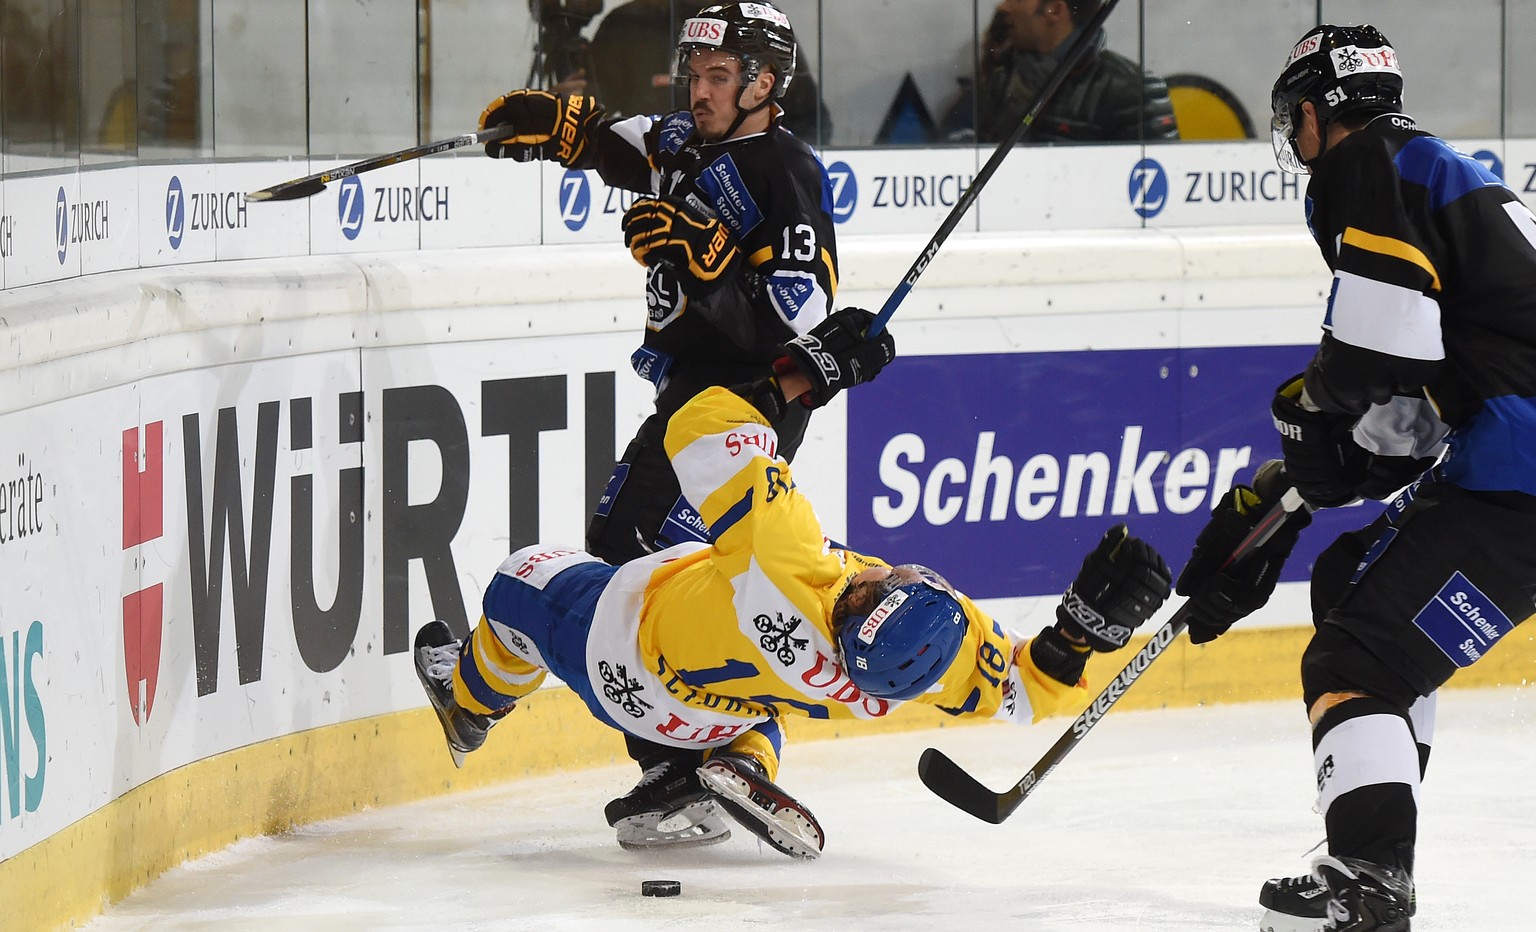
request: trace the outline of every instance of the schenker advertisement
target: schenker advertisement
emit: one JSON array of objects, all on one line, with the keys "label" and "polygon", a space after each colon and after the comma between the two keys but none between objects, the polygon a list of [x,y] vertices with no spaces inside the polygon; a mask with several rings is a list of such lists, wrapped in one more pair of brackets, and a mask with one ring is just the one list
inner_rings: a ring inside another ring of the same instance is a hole
[{"label": "schenker advertisement", "polygon": [[[1279,443],[1268,413],[1274,386],[1304,367],[1313,349],[1305,346],[1161,349],[900,357],[871,385],[848,393],[848,539],[857,547],[896,562],[921,562],[937,569],[975,599],[1060,593],[1071,581],[1085,555],[1106,529],[1121,521],[1156,546],[1175,569],[1183,564],[1214,502],[1237,481],[1248,482],[1259,463],[1279,456]],[[1374,514],[1364,506],[1320,514],[1287,566],[1285,580],[1305,580],[1313,556],[1342,530],[1366,523]]]}]

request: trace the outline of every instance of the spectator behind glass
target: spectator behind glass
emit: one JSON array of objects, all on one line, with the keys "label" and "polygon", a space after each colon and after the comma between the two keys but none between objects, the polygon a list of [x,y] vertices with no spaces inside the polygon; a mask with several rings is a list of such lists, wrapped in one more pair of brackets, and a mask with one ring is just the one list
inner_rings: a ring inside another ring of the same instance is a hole
[{"label": "spectator behind glass", "polygon": [[[1002,0],[983,39],[976,83],[962,78],[960,96],[945,117],[943,129],[950,141],[996,142],[1008,137],[1034,102],[1081,27],[1098,8],[1095,0]],[[1178,132],[1166,82],[1123,56],[1105,48],[1106,37],[1102,29],[1093,38],[1089,52],[1071,72],[1025,138],[1035,142],[1104,142],[1178,139]]]},{"label": "spectator behind glass", "polygon": [[[557,92],[578,93],[586,87],[586,78],[594,77],[599,86],[596,95],[609,116],[659,115],[672,112],[686,105],[686,94],[675,99],[670,78],[679,27],[705,0],[631,0],[612,10],[601,22],[589,46],[596,76],[578,73],[567,76],[557,87]],[[819,94],[802,47],[797,59],[793,79],[786,96],[778,102],[786,114],[779,124],[801,138],[825,147],[832,137],[832,120]]]}]

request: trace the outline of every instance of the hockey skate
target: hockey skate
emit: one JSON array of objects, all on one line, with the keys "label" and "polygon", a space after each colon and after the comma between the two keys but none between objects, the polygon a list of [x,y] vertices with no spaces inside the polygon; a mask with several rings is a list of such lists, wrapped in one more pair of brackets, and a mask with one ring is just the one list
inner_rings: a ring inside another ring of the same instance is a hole
[{"label": "hockey skate", "polygon": [[452,694],[452,678],[462,647],[445,622],[436,619],[419,630],[414,643],[415,669],[442,727],[455,768],[462,767],[465,755],[481,747],[491,726],[512,709],[512,705],[495,715],[482,715],[468,711],[457,704]]},{"label": "hockey skate", "polygon": [[1410,928],[1410,909],[1412,882],[1407,872],[1397,868],[1353,858],[1322,856],[1313,863],[1313,875],[1327,887],[1326,917],[1322,928],[1323,932],[1407,932]]},{"label": "hockey skate", "polygon": [[690,766],[673,758],[662,758],[646,768],[640,780],[630,792],[609,802],[605,808],[605,818],[616,831],[618,843],[627,850],[698,847],[725,841],[730,837],[730,832],[716,802],[703,787]]},{"label": "hockey skate", "polygon": [[723,753],[712,758],[697,771],[701,783],[718,797],[719,802],[736,821],[780,852],[795,858],[812,859],[819,857],[824,845],[824,834],[815,817],[799,803],[766,778],[760,766],[748,757]]},{"label": "hockey skate", "polygon": [[[1272,879],[1264,882],[1259,895],[1259,903],[1266,911],[1260,923],[1260,932],[1320,932],[1326,919],[1327,887],[1313,875],[1307,875]],[[1408,911],[1410,917],[1416,913],[1416,893],[1410,889]]]}]

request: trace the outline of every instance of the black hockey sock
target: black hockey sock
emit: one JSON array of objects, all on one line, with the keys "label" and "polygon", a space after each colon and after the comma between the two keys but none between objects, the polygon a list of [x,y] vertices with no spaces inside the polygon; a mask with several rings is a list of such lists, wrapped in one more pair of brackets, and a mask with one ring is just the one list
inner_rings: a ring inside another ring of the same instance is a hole
[{"label": "black hockey sock", "polygon": [[1420,755],[1406,711],[1381,700],[1366,698],[1346,700],[1325,713],[1314,730],[1314,755],[1321,807],[1324,813],[1330,852],[1334,857],[1351,857],[1396,867],[1410,867],[1416,834],[1417,805],[1416,797],[1420,774]]}]

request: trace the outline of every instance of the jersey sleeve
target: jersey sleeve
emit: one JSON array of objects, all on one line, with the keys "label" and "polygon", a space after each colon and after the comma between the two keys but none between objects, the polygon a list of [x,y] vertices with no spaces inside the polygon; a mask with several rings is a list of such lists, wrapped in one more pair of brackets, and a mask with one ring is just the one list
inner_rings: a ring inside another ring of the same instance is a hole
[{"label": "jersey sleeve", "polygon": [[707,165],[697,180],[700,193],[734,234],[755,276],[738,276],[728,287],[740,289],[742,298],[772,314],[794,335],[804,334],[830,314],[837,289],[838,271],[830,179],[822,163],[808,150],[786,133],[783,143],[771,151],[780,157],[762,164],[738,164],[729,152]]},{"label": "jersey sleeve", "polygon": [[968,663],[957,660],[940,680],[940,689],[925,694],[912,701],[934,705],[951,715],[995,719],[1024,724],[1036,722],[1074,704],[1083,705],[1087,698],[1086,680],[1067,685],[1049,676],[1035,666],[1029,651],[1029,640],[1012,634],[983,612],[967,597],[961,594],[960,599],[968,617],[968,629],[958,656],[973,661]]},{"label": "jersey sleeve", "polygon": [[594,143],[582,163],[572,167],[582,169],[595,169],[607,185],[653,196],[659,189],[661,177],[655,156],[662,123],[648,116],[635,116],[622,119],[604,121],[595,132]]},{"label": "jersey sleeve", "polygon": [[[1307,396],[1325,411],[1361,415],[1373,404],[1385,404],[1395,395],[1412,395],[1434,377],[1445,359],[1439,299],[1443,271],[1434,258],[1439,252],[1424,214],[1429,205],[1410,202],[1389,152],[1374,140],[1364,139],[1357,145],[1342,144],[1331,156],[1324,195],[1328,202],[1326,228],[1314,231],[1333,258],[1334,277],[1328,301],[1321,344],[1306,374]],[[1449,160],[1445,169],[1456,170]]]},{"label": "jersey sleeve", "polygon": [[[795,487],[788,464],[778,456],[778,434],[749,402],[723,387],[710,387],[685,404],[669,422],[665,444],[684,497],[693,504],[710,528],[715,558],[730,564],[728,575],[736,575],[752,560],[771,578],[781,574],[795,579],[815,567],[818,573],[827,549],[822,530],[810,504]],[[793,591],[790,578],[780,588]]]}]

